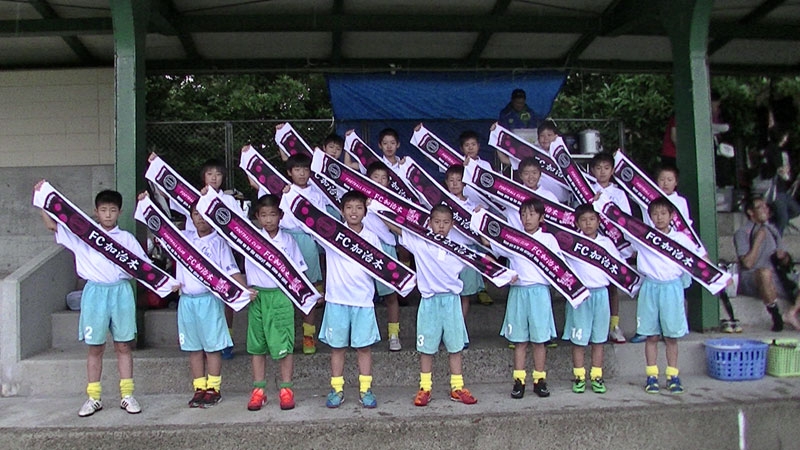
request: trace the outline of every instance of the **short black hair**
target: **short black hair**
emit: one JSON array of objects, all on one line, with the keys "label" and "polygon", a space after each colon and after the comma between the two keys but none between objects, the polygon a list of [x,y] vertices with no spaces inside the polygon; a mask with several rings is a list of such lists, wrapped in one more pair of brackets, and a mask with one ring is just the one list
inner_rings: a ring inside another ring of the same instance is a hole
[{"label": "short black hair", "polygon": [[679,180],[679,170],[675,165],[671,164],[661,164],[657,169],[655,173],[656,177],[656,179],[659,177],[662,172],[671,172],[675,175],[676,181]]},{"label": "short black hair", "polygon": [[459,135],[459,142],[460,146],[463,146],[467,140],[473,139],[477,141],[476,142],[480,143],[480,138],[477,132],[476,132],[472,130],[466,130]]},{"label": "short black hair", "polygon": [[545,211],[544,204],[541,200],[535,197],[532,197],[527,199],[522,202],[519,209],[520,215],[526,210],[531,208],[537,213],[541,216],[543,216]]},{"label": "short black hair", "polygon": [[552,119],[546,119],[541,122],[537,128],[537,133],[540,134],[546,130],[550,130],[554,132],[555,134],[559,134],[558,129],[555,123]]},{"label": "short black hair", "polygon": [[670,214],[673,214],[676,210],[674,205],[671,201],[664,197],[659,197],[652,201],[648,206],[648,215],[652,215],[656,208],[662,207],[667,208]]},{"label": "short black hair", "polygon": [[590,162],[590,167],[593,168],[600,164],[600,163],[607,162],[614,168],[614,159],[612,154],[608,152],[602,152],[595,154],[592,158]]},{"label": "short black hair", "polygon": [[395,138],[398,142],[400,141],[398,132],[395,129],[391,128],[386,128],[382,130],[381,130],[378,136],[378,141],[381,142],[385,136],[391,136]]},{"label": "short black hair", "polygon": [[287,172],[291,172],[292,169],[296,167],[307,168],[310,170],[312,160],[309,156],[304,153],[296,153],[288,157],[285,163],[285,165]]},{"label": "short black hair", "polygon": [[463,178],[464,172],[464,166],[461,164],[454,164],[447,168],[445,172],[445,180],[450,177],[450,176],[455,174],[459,176],[459,179]]},{"label": "short black hair", "polygon": [[353,201],[357,201],[362,203],[366,209],[367,196],[359,191],[351,190],[344,194],[341,198],[340,205],[341,210],[343,211],[344,207],[348,202]]},{"label": "short black hair", "polygon": [[577,206],[574,212],[574,216],[577,221],[582,215],[589,213],[594,214],[599,220],[599,215],[592,205],[592,204],[588,203],[584,203]]},{"label": "short black hair", "polygon": [[521,172],[525,169],[529,167],[535,167],[541,171],[541,165],[538,160],[534,157],[526,157],[521,160],[518,166],[518,172]]},{"label": "short black hair", "polygon": [[208,170],[213,169],[219,170],[222,174],[222,185],[224,186],[227,178],[226,175],[226,170],[225,163],[221,160],[217,158],[210,158],[205,161],[202,165],[200,171],[200,175],[201,185],[204,181],[205,174]]},{"label": "short black hair", "polygon": [[344,140],[342,137],[335,133],[331,133],[324,139],[323,143],[323,147],[330,143],[334,143],[342,147],[344,147]]},{"label": "short black hair", "polygon": [[118,191],[110,190],[103,190],[96,195],[94,203],[96,208],[103,204],[112,204],[116,206],[121,210],[122,208],[123,200],[122,196]]},{"label": "short black hair", "polygon": [[257,200],[253,206],[253,210],[257,215],[261,208],[270,207],[274,207],[280,210],[280,204],[281,198],[273,194],[266,194],[257,199]]},{"label": "short black hair", "polygon": [[745,212],[750,211],[754,211],[755,209],[755,202],[760,201],[765,201],[765,199],[760,195],[752,195],[746,199],[744,206],[744,210]]},{"label": "short black hair", "polygon": [[433,206],[431,210],[431,217],[432,217],[434,213],[442,213],[447,214],[452,220],[453,216],[453,212],[452,209],[448,206],[444,204],[438,204]]},{"label": "short black hair", "polygon": [[367,167],[367,171],[366,173],[367,177],[371,177],[374,172],[381,171],[385,171],[388,176],[390,169],[381,161],[374,161]]},{"label": "short black hair", "polygon": [[517,88],[512,91],[511,97],[512,101],[514,99],[521,98],[526,99],[526,93],[523,89]]}]

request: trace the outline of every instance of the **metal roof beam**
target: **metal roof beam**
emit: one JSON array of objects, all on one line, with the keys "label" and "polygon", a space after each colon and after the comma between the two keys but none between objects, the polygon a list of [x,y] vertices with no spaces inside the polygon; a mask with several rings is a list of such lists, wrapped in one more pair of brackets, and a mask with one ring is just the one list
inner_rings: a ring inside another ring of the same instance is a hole
[{"label": "metal roof beam", "polygon": [[171,0],[157,0],[153,6],[150,17],[151,28],[155,31],[165,35],[172,35],[177,36],[188,59],[200,59],[201,57],[193,40],[190,34],[184,31],[176,21],[180,14],[175,7]]},{"label": "metal roof beam", "polygon": [[[62,39],[66,44],[77,56],[82,62],[92,62],[95,58],[86,46],[75,36],[62,36]],[[55,10],[44,0],[30,0],[28,3],[45,19],[58,19],[59,17]]]},{"label": "metal roof beam", "polygon": [[[493,32],[483,30],[485,31],[480,31],[478,36],[476,39],[470,52],[465,59],[467,64],[475,64],[486,47]],[[493,16],[500,16],[504,14],[508,8],[511,0],[497,0],[490,14]]]},{"label": "metal roof beam", "polygon": [[83,35],[104,35],[113,33],[112,20],[110,17],[104,18],[60,19],[36,19],[14,20],[0,20],[0,37],[38,37],[61,36],[65,37]]},{"label": "metal roof beam", "polygon": [[[582,34],[580,38],[568,49],[564,56],[564,66],[568,66],[580,57],[580,56],[591,44],[602,31],[602,29],[593,29],[586,33]],[[618,8],[622,3],[621,11],[627,11],[631,6],[629,1],[619,0],[613,0],[604,11],[600,18],[600,23],[603,24],[611,21],[619,15]]]},{"label": "metal roof beam", "polygon": [[[748,28],[743,26],[748,26],[753,24],[761,19],[785,2],[785,0],[766,0],[751,11],[737,22],[738,25],[743,28]],[[707,51],[709,57],[723,47],[733,39],[733,37],[721,37],[715,39],[709,43]],[[792,27],[795,29],[794,35],[796,32],[796,27]]]},{"label": "metal roof beam", "polygon": [[[330,61],[337,62],[342,59],[342,49],[343,31],[335,31],[332,33],[331,54]],[[334,0],[333,9],[332,11],[334,15],[341,15],[344,11],[344,0]]]}]

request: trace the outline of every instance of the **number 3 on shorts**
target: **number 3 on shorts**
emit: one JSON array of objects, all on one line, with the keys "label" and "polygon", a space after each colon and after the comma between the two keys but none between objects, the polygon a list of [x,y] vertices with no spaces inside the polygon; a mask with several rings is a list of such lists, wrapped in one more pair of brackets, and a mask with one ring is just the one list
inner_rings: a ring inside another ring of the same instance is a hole
[{"label": "number 3 on shorts", "polygon": [[417,346],[422,347],[424,346],[424,335],[420,334],[417,339]]},{"label": "number 3 on shorts", "polygon": [[180,345],[184,345],[185,341],[185,338],[183,333],[180,333],[179,336],[179,343]]},{"label": "number 3 on shorts", "polygon": [[86,326],[84,330],[84,340],[87,341],[92,339],[93,330],[91,326]]}]

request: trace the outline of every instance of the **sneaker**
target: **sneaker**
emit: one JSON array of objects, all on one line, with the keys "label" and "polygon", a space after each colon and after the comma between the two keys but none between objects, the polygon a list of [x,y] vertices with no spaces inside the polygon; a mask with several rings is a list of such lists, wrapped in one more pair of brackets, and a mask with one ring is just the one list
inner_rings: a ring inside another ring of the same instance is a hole
[{"label": "sneaker", "polygon": [[128,414],[137,414],[141,412],[141,408],[138,402],[131,394],[122,398],[120,402],[120,408],[125,410]]},{"label": "sneaker", "polygon": [[303,353],[307,355],[316,354],[316,344],[315,340],[313,336],[303,336]]},{"label": "sneaker", "polygon": [[605,387],[603,378],[596,378],[591,380],[591,387],[593,392],[595,393],[602,394],[606,393],[606,387]]},{"label": "sneaker", "polygon": [[210,408],[221,402],[222,398],[220,392],[213,388],[206,389],[205,395],[203,401],[203,408]]},{"label": "sneaker", "polygon": [[332,389],[329,393],[327,397],[326,403],[326,407],[331,408],[338,408],[344,401],[344,396],[343,391],[338,393]]},{"label": "sneaker", "polygon": [[618,344],[622,344],[626,343],[626,339],[622,330],[618,325],[610,331],[609,336],[609,340],[614,343]]},{"label": "sneaker", "polygon": [[391,335],[389,338],[389,350],[393,352],[396,352],[402,350],[401,342],[400,341],[398,336],[396,335]]},{"label": "sneaker", "polygon": [[493,300],[486,291],[482,291],[477,294],[477,296],[478,302],[482,305],[491,305],[493,304]]},{"label": "sneaker", "polygon": [[647,336],[641,335],[637,333],[630,339],[631,344],[632,343],[642,343],[646,341],[647,340]]},{"label": "sneaker", "polygon": [[523,384],[521,380],[515,379],[513,387],[511,393],[511,398],[516,399],[523,399],[525,392],[525,384]]},{"label": "sneaker", "polygon": [[205,390],[201,389],[196,389],[192,399],[188,403],[189,408],[195,408],[202,407],[205,393]]},{"label": "sneaker", "polygon": [[740,324],[739,320],[732,320],[731,323],[734,333],[741,333],[744,331],[743,330]]},{"label": "sneaker", "polygon": [[224,360],[230,360],[234,358],[233,346],[231,346],[223,349],[221,353],[221,358]]},{"label": "sneaker", "polygon": [[545,347],[551,349],[559,347],[557,341],[550,339],[544,343]]},{"label": "sneaker", "polygon": [[734,329],[733,326],[732,321],[724,319],[720,321],[720,330],[725,333],[734,333]]},{"label": "sneaker", "polygon": [[78,415],[81,417],[86,417],[90,416],[103,408],[101,400],[96,400],[90,397],[89,397],[79,410]]},{"label": "sneaker", "polygon": [[584,393],[586,389],[586,380],[584,379],[574,379],[573,382],[572,391],[575,393]]},{"label": "sneaker", "polygon": [[377,407],[377,402],[376,398],[370,389],[365,392],[360,392],[360,396],[359,401],[363,407],[368,409],[372,409]]},{"label": "sneaker", "polygon": [[538,382],[534,382],[534,386],[533,390],[536,395],[542,398],[549,397],[550,393],[547,387],[547,385],[544,379],[540,379]]},{"label": "sneaker", "polygon": [[468,405],[477,403],[477,399],[472,395],[468,389],[463,388],[459,390],[455,390],[451,391],[450,399],[456,402],[460,402]]},{"label": "sneaker", "polygon": [[250,411],[259,411],[267,402],[267,398],[264,389],[256,387],[252,390],[250,399],[246,408]]},{"label": "sneaker", "polygon": [[[279,402],[281,410],[289,410],[294,409],[295,405],[294,395],[291,388],[281,388],[279,392]],[[266,403],[266,397],[265,400]]]},{"label": "sneaker", "polygon": [[645,391],[645,392],[649,393],[654,394],[659,392],[658,378],[655,376],[648,376],[646,380]]},{"label": "sneaker", "polygon": [[684,393],[684,389],[678,376],[672,376],[667,382],[667,388],[670,394],[680,394]]},{"label": "sneaker", "polygon": [[427,406],[431,400],[431,391],[427,391],[420,389],[415,397],[414,402],[414,406]]}]

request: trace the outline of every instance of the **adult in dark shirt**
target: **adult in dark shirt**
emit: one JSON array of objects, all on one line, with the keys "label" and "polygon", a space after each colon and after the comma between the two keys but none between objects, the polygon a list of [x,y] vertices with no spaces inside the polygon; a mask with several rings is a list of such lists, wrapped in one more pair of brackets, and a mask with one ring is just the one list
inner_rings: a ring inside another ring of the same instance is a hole
[{"label": "adult in dark shirt", "polygon": [[[542,118],[533,111],[526,103],[526,92],[522,89],[517,88],[512,91],[511,98],[508,104],[499,113],[498,124],[511,131],[518,129],[533,129],[537,128]],[[498,151],[497,154],[500,164],[499,170],[505,174],[511,177],[510,166],[510,160],[508,156]]]}]

